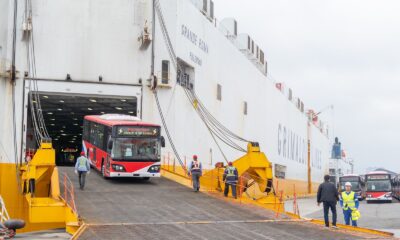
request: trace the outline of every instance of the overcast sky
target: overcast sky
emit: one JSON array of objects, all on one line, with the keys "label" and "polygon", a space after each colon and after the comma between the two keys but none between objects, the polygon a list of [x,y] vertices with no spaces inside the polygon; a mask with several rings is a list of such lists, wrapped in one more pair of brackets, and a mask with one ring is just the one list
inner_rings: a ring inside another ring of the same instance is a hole
[{"label": "overcast sky", "polygon": [[264,49],[269,66],[269,71],[274,79],[279,82],[284,82],[293,89],[295,95],[304,100],[306,106],[319,110],[334,103],[334,111],[326,111],[320,116],[334,123],[334,132],[340,139],[345,150],[356,162],[356,171],[364,173],[367,167],[381,167],[400,172],[400,11],[400,1],[396,0],[286,0],[214,0],[216,17],[220,19],[227,17],[235,17],[238,22],[238,33],[249,33],[260,47]]}]

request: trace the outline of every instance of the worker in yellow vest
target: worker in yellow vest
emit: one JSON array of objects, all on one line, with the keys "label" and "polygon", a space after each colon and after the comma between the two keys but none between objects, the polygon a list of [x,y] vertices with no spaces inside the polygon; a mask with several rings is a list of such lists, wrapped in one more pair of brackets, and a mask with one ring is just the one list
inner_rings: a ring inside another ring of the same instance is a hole
[{"label": "worker in yellow vest", "polygon": [[225,183],[224,196],[227,197],[229,192],[229,187],[231,187],[232,191],[232,195],[235,199],[237,198],[236,191],[238,180],[238,172],[236,167],[234,167],[232,162],[230,162],[229,161],[228,166],[225,170],[223,176],[223,180]]},{"label": "worker in yellow vest", "polygon": [[357,194],[353,191],[351,190],[352,186],[350,182],[346,182],[345,185],[345,191],[341,193],[341,195],[340,204],[343,209],[344,218],[346,225],[350,225],[350,219],[352,222],[352,226],[357,226],[357,221],[359,217],[359,211],[358,213],[359,203]]}]

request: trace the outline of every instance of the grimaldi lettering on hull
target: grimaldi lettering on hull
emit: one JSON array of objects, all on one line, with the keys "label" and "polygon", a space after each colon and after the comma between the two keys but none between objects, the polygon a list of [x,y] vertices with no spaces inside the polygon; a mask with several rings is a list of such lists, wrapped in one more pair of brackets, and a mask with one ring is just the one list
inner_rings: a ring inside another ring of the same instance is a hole
[{"label": "grimaldi lettering on hull", "polygon": [[[203,40],[195,33],[192,31],[186,26],[182,24],[181,29],[181,34],[193,44],[203,51],[204,53],[208,54],[209,48],[208,49],[208,44]],[[190,52],[190,59],[195,63],[200,66],[202,65],[202,59],[194,53],[192,52]]]},{"label": "grimaldi lettering on hull", "polygon": [[[278,155],[286,159],[294,161],[303,164],[307,165],[307,153],[308,151],[307,140],[303,138],[290,129],[280,124],[278,126]],[[322,152],[318,149],[311,146],[311,167],[319,169],[322,169]]]}]

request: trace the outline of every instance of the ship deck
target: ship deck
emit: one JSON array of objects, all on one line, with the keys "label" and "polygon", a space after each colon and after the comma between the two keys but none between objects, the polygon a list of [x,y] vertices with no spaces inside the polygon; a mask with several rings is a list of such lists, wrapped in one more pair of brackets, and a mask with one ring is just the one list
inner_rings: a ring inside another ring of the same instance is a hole
[{"label": "ship deck", "polygon": [[88,175],[86,187],[84,191],[79,190],[77,177],[74,172],[72,167],[61,167],[59,172],[64,172],[71,178],[76,190],[75,194],[78,211],[87,226],[77,239],[213,239],[340,239],[358,239],[375,238],[368,235],[340,230],[331,230],[303,221],[294,221],[282,216],[277,219],[273,213],[262,208],[238,203],[211,196],[205,193],[195,193],[188,188],[177,183],[164,178],[154,179],[148,182],[131,179],[105,180],[95,171]]}]

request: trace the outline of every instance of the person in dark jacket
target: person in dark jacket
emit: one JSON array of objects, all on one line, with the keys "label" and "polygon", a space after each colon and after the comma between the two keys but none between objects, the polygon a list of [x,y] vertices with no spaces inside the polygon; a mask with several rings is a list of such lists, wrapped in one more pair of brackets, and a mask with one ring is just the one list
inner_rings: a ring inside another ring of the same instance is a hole
[{"label": "person in dark jacket", "polygon": [[329,228],[329,208],[331,209],[332,215],[332,222],[333,228],[338,228],[336,227],[337,215],[336,206],[337,202],[339,199],[339,195],[337,189],[333,183],[329,182],[330,176],[325,174],[324,179],[324,183],[320,184],[319,189],[318,187],[317,199],[318,207],[322,201],[323,205],[324,213],[325,226]]}]

